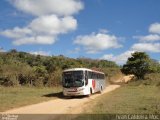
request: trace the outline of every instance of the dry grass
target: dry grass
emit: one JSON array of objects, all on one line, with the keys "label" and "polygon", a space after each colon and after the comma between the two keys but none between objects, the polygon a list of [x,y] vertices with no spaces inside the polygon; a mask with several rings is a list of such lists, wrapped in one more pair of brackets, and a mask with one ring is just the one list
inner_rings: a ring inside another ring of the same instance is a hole
[{"label": "dry grass", "polygon": [[109,119],[116,119],[115,116],[115,114],[160,114],[160,92],[159,94],[160,88],[160,74],[158,73],[154,73],[146,75],[145,80],[138,80],[132,81],[127,84],[123,84],[119,89],[116,89],[116,90],[99,97],[99,98],[93,100],[92,103],[88,103],[84,110],[83,114],[77,117],[76,120],[82,120],[86,119],[88,120],[90,119],[95,120],[100,119],[104,120]]},{"label": "dry grass", "polygon": [[41,88],[25,87],[0,87],[0,110],[1,112],[7,110],[17,107],[28,105],[41,102],[44,101],[45,101],[57,98],[56,96],[54,97],[47,97],[44,95],[56,93],[62,91],[62,88],[58,87],[52,88]]}]

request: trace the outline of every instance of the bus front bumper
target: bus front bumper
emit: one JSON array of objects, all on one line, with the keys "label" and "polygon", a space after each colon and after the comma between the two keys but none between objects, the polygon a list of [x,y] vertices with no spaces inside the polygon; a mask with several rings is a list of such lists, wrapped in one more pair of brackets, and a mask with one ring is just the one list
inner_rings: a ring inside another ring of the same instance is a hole
[{"label": "bus front bumper", "polygon": [[64,89],[63,91],[63,95],[66,96],[76,96],[87,95],[85,91],[83,90],[85,89],[80,88],[82,89],[78,89],[75,91],[72,89]]}]

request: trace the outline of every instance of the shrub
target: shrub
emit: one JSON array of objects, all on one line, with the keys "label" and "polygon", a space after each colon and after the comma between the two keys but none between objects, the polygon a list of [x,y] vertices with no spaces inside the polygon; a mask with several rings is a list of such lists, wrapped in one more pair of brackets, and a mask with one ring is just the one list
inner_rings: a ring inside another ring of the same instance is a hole
[{"label": "shrub", "polygon": [[1,85],[9,87],[10,86],[19,86],[19,82],[17,77],[13,75],[14,76],[9,76],[1,78]]},{"label": "shrub", "polygon": [[43,84],[44,78],[43,77],[39,77],[38,79],[34,81],[34,86],[37,87],[43,87],[45,85]]},{"label": "shrub", "polygon": [[148,73],[150,74],[146,74],[144,78],[144,80],[135,79],[134,81],[131,81],[129,85],[137,86],[141,85],[145,85],[146,86],[147,85],[160,86],[160,74],[158,73]]}]

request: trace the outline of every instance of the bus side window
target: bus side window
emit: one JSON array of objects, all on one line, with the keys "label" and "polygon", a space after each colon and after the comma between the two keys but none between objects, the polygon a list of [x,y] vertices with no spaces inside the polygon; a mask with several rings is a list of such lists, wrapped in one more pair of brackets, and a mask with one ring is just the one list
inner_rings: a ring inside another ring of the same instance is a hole
[{"label": "bus side window", "polygon": [[94,75],[92,71],[91,74],[91,79],[94,79]]},{"label": "bus side window", "polygon": [[96,77],[98,80],[98,73],[96,73]]},{"label": "bus side window", "polygon": [[93,71],[92,75],[92,79],[95,79],[95,73]]},{"label": "bus side window", "polygon": [[89,72],[89,79],[93,79],[93,72]]},{"label": "bus side window", "polygon": [[88,74],[87,73],[89,72],[85,71],[85,85],[89,84],[88,83]]},{"label": "bus side window", "polygon": [[98,73],[96,73],[96,78],[99,79],[98,77]]},{"label": "bus side window", "polygon": [[90,71],[88,73],[88,79],[91,79],[92,77],[92,75]]},{"label": "bus side window", "polygon": [[100,74],[100,79],[103,79],[103,74]]},{"label": "bus side window", "polygon": [[93,72],[94,76],[94,79],[97,79],[97,73]]},{"label": "bus side window", "polygon": [[99,80],[100,78],[100,74],[98,72],[97,77]]}]

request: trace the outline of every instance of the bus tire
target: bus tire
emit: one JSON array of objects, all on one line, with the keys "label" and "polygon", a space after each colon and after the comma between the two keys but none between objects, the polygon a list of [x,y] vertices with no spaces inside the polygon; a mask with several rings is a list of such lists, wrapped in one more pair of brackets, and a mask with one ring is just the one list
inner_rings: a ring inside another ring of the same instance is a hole
[{"label": "bus tire", "polygon": [[90,88],[90,96],[92,93],[92,88]]},{"label": "bus tire", "polygon": [[90,88],[90,93],[86,96],[90,97],[92,93],[92,88]]},{"label": "bus tire", "polygon": [[101,85],[99,93],[102,93],[103,89],[103,87]]}]

